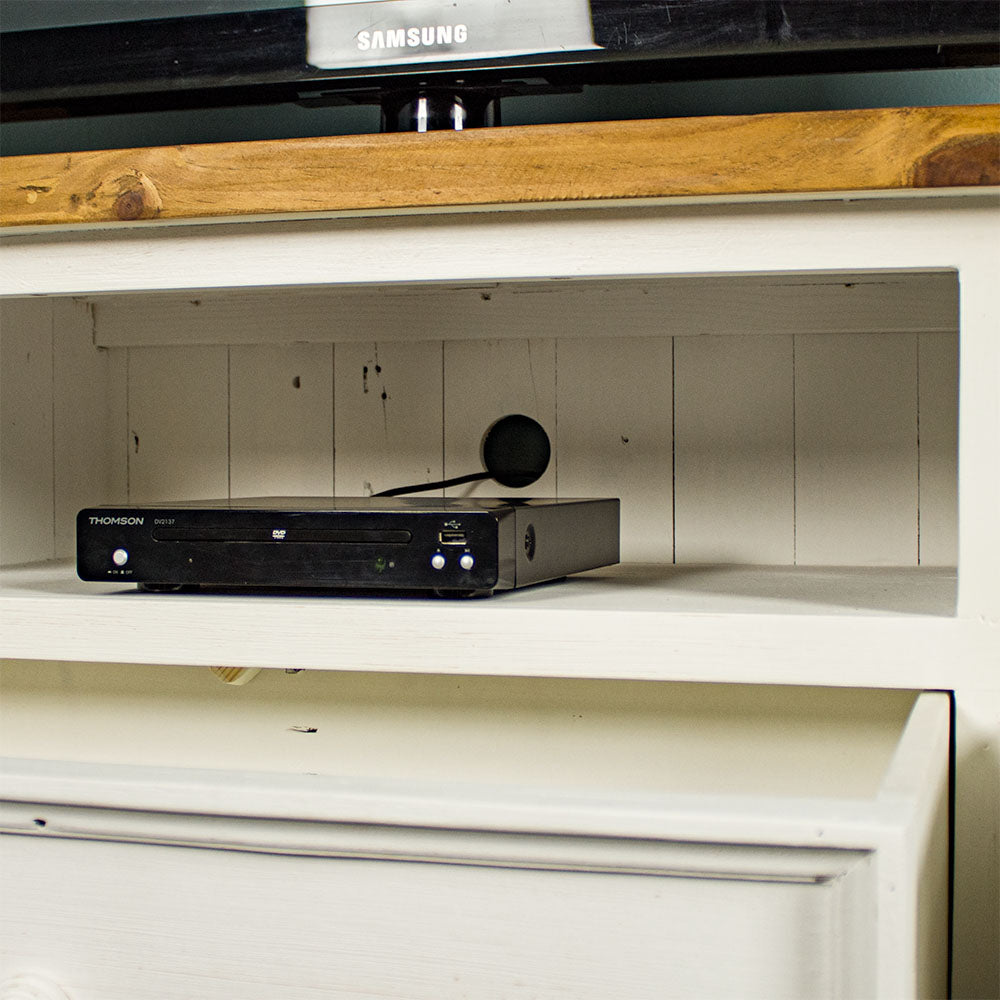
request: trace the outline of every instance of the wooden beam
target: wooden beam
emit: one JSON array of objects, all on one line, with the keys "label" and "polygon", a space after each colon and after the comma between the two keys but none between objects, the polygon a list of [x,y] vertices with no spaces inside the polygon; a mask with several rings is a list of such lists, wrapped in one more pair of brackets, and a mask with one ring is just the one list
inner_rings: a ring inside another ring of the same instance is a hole
[{"label": "wooden beam", "polygon": [[7,227],[162,220],[167,221],[390,210],[422,210],[603,200],[851,192],[1000,185],[1000,105],[958,107],[874,109],[507,127],[455,133],[365,135],[95,151],[0,158],[0,222]]}]

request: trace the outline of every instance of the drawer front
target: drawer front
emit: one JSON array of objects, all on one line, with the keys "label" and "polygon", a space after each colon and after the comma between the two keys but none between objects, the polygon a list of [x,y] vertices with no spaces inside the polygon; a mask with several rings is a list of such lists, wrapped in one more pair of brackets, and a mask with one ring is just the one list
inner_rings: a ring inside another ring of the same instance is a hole
[{"label": "drawer front", "polygon": [[[294,1000],[370,997],[440,1000],[451,998],[567,997],[576,1000],[686,996],[794,998],[835,996],[846,979],[838,962],[846,918],[857,901],[851,867],[868,864],[864,856],[849,856],[841,878],[718,878],[382,860],[308,857],[93,841],[13,836],[3,842],[3,974],[43,973],[77,1000]],[[858,995],[873,981],[871,951],[846,977]]]},{"label": "drawer front", "polygon": [[[824,692],[703,686],[645,687],[598,711],[610,688],[503,683],[504,701],[490,683],[471,684],[460,700],[418,700],[354,703],[327,697],[323,724],[290,739],[340,733],[341,743],[316,742],[309,759],[271,755],[285,770],[13,758],[0,760],[0,979],[45,974],[77,1000],[311,997],[502,998],[935,996],[947,992],[950,700],[944,693]],[[267,708],[272,726],[289,718],[279,700]],[[553,753],[571,750],[575,766],[553,767]],[[76,730],[84,730],[86,700],[76,698]],[[210,762],[210,742],[186,750]],[[808,715],[819,700],[827,717]]]}]

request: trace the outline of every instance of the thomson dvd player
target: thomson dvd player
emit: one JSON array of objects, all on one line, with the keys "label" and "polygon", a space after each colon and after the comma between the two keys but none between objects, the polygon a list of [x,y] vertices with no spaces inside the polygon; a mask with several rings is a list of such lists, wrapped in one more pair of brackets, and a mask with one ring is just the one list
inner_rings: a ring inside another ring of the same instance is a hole
[{"label": "thomson dvd player", "polygon": [[77,519],[77,572],[82,580],[136,584],[141,589],[162,591],[206,587],[319,588],[396,590],[462,594],[487,594],[542,582],[619,562],[619,499],[422,499],[407,497],[328,498],[273,498],[94,507],[81,510]]}]

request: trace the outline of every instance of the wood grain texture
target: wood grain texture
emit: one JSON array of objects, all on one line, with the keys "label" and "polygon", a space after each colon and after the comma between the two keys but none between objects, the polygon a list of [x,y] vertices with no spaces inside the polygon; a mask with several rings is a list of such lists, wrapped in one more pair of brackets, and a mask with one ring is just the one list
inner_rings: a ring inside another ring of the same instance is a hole
[{"label": "wood grain texture", "polygon": [[528,126],[425,134],[362,135],[6,157],[0,163],[0,221],[8,227],[370,211],[418,210],[601,200],[896,190],[1000,184],[1000,105],[852,110]]}]

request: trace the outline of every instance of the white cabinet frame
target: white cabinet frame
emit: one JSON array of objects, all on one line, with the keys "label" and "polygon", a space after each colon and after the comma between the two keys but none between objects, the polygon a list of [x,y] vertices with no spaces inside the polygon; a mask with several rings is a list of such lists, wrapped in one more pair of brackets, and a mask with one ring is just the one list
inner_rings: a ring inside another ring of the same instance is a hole
[{"label": "white cabinet frame", "polygon": [[[209,599],[105,601],[72,583],[67,570],[42,567],[4,570],[0,595],[1,653],[10,658],[209,664],[325,668],[434,670],[777,683],[953,689],[956,699],[955,995],[970,995],[1000,986],[1000,893],[995,838],[1000,822],[1000,392],[1000,217],[994,192],[977,189],[973,193],[811,201],[586,207],[563,209],[117,229],[7,236],[0,254],[0,288],[5,296],[62,296],[251,287],[341,286],[676,276],[957,271],[959,287],[959,555],[955,614],[804,614],[793,600],[773,614],[719,607],[673,610],[669,585],[637,603],[611,580],[597,596],[515,595],[512,601],[461,609],[459,616],[414,606],[394,616],[394,644],[376,660],[368,656],[373,635],[385,636],[385,617],[376,602],[331,610],[293,599],[266,623],[253,602],[222,607]],[[476,645],[477,657],[450,654],[418,640],[452,634],[456,627]],[[350,638],[333,649],[322,640],[332,632]]]}]

